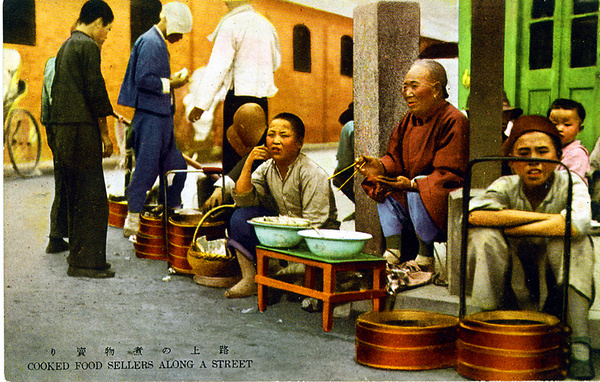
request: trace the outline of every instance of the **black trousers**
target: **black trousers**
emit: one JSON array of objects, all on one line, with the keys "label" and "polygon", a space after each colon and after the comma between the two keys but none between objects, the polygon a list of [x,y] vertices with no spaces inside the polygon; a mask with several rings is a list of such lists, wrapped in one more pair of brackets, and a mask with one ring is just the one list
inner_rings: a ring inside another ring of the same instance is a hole
[{"label": "black trousers", "polygon": [[103,269],[106,265],[106,243],[109,209],[102,165],[102,144],[98,125],[87,124],[60,124],[55,127],[56,139],[56,160],[67,195],[68,224],[69,232],[69,254],[67,258],[68,264],[76,267],[83,268]]},{"label": "black trousers", "polygon": [[268,101],[267,97],[257,98],[259,97],[245,96],[234,96],[234,90],[230,90],[225,97],[223,109],[223,151],[222,162],[224,174],[229,173],[241,159],[241,157],[233,148],[227,139],[226,134],[227,129],[233,124],[233,116],[239,107],[247,103],[256,103],[263,108],[267,121],[265,121],[268,125]]},{"label": "black trousers", "polygon": [[45,128],[46,131],[48,144],[53,154],[54,170],[53,172],[55,184],[55,192],[50,215],[50,228],[49,237],[52,239],[59,239],[68,237],[68,210],[66,188],[64,183],[62,180],[62,176],[56,162],[57,155],[56,151],[54,126],[50,125],[46,125]]}]

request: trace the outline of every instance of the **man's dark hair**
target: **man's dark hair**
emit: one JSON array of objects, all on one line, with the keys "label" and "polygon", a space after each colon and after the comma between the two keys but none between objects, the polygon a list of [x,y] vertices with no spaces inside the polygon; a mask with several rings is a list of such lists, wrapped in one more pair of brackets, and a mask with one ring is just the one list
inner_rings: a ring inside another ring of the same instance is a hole
[{"label": "man's dark hair", "polygon": [[558,109],[569,110],[575,110],[578,114],[582,122],[585,120],[586,114],[584,106],[580,103],[576,101],[569,99],[562,98],[558,98],[553,102],[547,112],[547,117],[549,117],[552,110]]},{"label": "man's dark hair", "polygon": [[105,26],[113,22],[114,18],[114,15],[110,7],[107,3],[102,0],[89,0],[82,6],[78,20],[78,22],[87,25],[93,23],[96,19],[101,18],[104,26]]},{"label": "man's dark hair", "polygon": [[305,134],[305,127],[303,121],[297,116],[291,113],[283,112],[276,115],[273,119],[281,119],[285,120],[289,122],[294,132],[297,139],[303,141]]}]

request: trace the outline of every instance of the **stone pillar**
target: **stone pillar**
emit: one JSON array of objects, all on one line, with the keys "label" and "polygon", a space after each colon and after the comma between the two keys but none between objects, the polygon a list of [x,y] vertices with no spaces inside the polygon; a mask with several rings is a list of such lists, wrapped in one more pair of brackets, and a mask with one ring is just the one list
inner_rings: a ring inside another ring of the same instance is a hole
[{"label": "stone pillar", "polygon": [[[404,77],[410,66],[417,59],[419,52],[420,22],[420,11],[418,2],[380,1],[360,6],[354,8],[354,72],[353,76],[355,128],[355,156],[363,154],[379,157],[386,152],[389,135],[394,127],[408,110],[402,98],[401,87]],[[355,230],[372,233],[374,239],[369,242],[363,251],[374,254],[382,254],[384,247],[384,243],[375,202],[365,194],[360,186],[363,177],[358,175],[355,179],[356,203]]]},{"label": "stone pillar", "polygon": [[[470,159],[488,156],[499,156],[502,142],[502,93],[504,73],[504,46],[505,0],[472,0],[471,37],[471,85],[469,113],[470,123]],[[472,187],[485,188],[500,176],[500,162],[485,162],[474,167]]]},{"label": "stone pillar", "polygon": [[[470,139],[470,159],[479,158],[486,156],[499,156],[502,142],[502,93],[504,73],[504,38],[505,0],[472,0],[471,35],[471,89],[469,97]],[[447,261],[450,293],[459,295],[460,287],[460,269],[462,206],[462,189],[452,192],[449,198]],[[500,176],[500,162],[485,162],[476,165],[473,169],[470,197],[481,194],[485,188]]]}]

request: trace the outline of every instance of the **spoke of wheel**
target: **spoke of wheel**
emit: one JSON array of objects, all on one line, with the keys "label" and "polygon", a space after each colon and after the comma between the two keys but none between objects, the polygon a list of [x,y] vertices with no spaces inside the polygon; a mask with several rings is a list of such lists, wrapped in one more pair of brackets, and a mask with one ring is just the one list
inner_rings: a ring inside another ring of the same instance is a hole
[{"label": "spoke of wheel", "polygon": [[12,111],[9,117],[8,126],[8,146],[10,157],[16,172],[21,175],[27,175],[35,169],[39,160],[40,152],[40,141],[41,139],[38,126],[32,115],[25,110],[20,109]]}]

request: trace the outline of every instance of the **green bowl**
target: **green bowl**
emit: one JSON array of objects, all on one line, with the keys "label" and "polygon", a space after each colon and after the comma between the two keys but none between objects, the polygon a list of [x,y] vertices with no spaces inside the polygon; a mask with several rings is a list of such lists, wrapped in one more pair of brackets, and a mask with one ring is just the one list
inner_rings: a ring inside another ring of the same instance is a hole
[{"label": "green bowl", "polygon": [[316,255],[328,259],[344,259],[353,257],[362,251],[366,242],[373,237],[371,234],[355,231],[334,230],[326,229],[309,229],[299,231],[298,235],[304,238],[311,252]]},{"label": "green bowl", "polygon": [[307,229],[310,223],[306,219],[306,223],[301,225],[287,225],[277,224],[269,222],[265,222],[263,218],[254,218],[248,221],[248,223],[254,226],[255,232],[260,243],[265,246],[281,248],[290,248],[296,246],[302,241],[302,237],[298,235],[298,231]]}]

